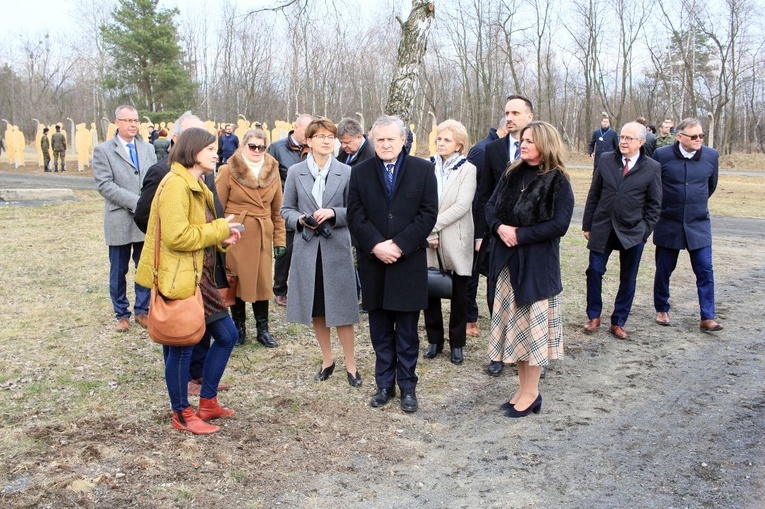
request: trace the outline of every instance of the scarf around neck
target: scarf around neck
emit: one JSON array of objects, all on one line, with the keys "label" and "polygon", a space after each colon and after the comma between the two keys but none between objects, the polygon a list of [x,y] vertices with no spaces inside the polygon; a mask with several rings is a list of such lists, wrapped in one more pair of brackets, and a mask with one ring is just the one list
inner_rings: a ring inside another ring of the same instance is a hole
[{"label": "scarf around neck", "polygon": [[460,152],[456,152],[444,161],[441,156],[437,155],[433,156],[431,159],[435,166],[435,174],[437,178],[438,197],[441,198],[446,182],[453,171],[457,170],[467,160]]},{"label": "scarf around neck", "polygon": [[306,160],[310,172],[314,179],[314,184],[312,190],[312,194],[319,208],[323,207],[322,199],[326,185],[326,181],[331,163],[331,156],[327,161],[323,168],[319,168],[314,158],[312,153],[309,153]]}]

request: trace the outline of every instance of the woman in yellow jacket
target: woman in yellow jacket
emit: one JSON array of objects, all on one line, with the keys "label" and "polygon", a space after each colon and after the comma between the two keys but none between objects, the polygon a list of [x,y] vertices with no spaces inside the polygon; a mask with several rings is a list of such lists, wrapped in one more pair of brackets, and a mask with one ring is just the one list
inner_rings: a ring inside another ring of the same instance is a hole
[{"label": "woman in yellow jacket", "polygon": [[203,129],[191,128],[184,131],[177,141],[169,157],[170,171],[163,180],[152,204],[145,242],[147,249],[143,250],[136,274],[137,283],[151,288],[153,280],[155,229],[157,213],[160,218],[160,251],[158,275],[158,289],[165,298],[180,299],[191,297],[199,283],[204,305],[207,332],[215,340],[209,349],[204,366],[199,408],[195,414],[188,401],[188,374],[193,346],[179,347],[165,347],[165,376],[173,413],[172,424],[174,428],[198,434],[208,434],[217,431],[220,427],[204,422],[212,419],[232,416],[234,411],[220,406],[217,400],[217,388],[232,350],[238,339],[237,330],[217,289],[214,280],[215,249],[224,250],[240,238],[239,223],[232,222],[234,215],[216,220],[212,193],[199,181],[202,174],[214,170],[217,158],[214,136]]}]

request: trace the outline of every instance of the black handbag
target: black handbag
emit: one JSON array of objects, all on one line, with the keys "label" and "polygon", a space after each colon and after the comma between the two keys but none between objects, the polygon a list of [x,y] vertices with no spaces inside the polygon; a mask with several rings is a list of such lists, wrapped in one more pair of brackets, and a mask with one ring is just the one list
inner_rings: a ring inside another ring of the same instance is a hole
[{"label": "black handbag", "polygon": [[451,299],[452,295],[452,271],[444,270],[440,255],[436,249],[439,266],[438,268],[432,267],[428,267],[428,294],[429,298],[447,299]]},{"label": "black handbag", "polygon": [[493,237],[491,233],[488,232],[484,234],[479,250],[474,257],[474,261],[473,270],[484,276],[488,276],[489,268],[489,257],[491,245],[493,241]]}]

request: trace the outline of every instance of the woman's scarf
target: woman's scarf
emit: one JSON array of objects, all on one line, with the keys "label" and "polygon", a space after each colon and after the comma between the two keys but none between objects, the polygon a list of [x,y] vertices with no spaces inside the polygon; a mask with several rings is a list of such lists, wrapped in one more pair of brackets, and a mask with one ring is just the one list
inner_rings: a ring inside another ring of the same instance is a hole
[{"label": "woman's scarf", "polygon": [[460,152],[456,152],[444,161],[440,155],[433,156],[431,159],[435,166],[435,174],[437,178],[437,189],[439,200],[440,200],[448,178],[452,171],[456,170],[467,160]]},{"label": "woman's scarf", "polygon": [[322,199],[326,185],[326,181],[331,163],[331,156],[327,161],[323,168],[319,168],[314,158],[312,153],[309,153],[306,160],[310,172],[314,179],[314,184],[312,190],[312,194],[319,208],[322,208]]}]

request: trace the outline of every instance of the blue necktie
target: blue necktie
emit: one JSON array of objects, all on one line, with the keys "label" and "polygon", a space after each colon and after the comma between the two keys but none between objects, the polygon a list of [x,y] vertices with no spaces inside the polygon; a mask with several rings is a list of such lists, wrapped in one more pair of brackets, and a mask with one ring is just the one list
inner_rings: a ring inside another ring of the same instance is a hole
[{"label": "blue necktie", "polygon": [[394,172],[395,164],[386,164],[386,184],[389,196],[392,195],[394,176]]},{"label": "blue necktie", "polygon": [[134,144],[132,143],[127,143],[126,146],[128,147],[131,160],[137,171],[139,168],[138,159],[136,149]]},{"label": "blue necktie", "polygon": [[514,142],[515,156],[513,160],[513,161],[517,160],[520,156],[519,141]]}]

